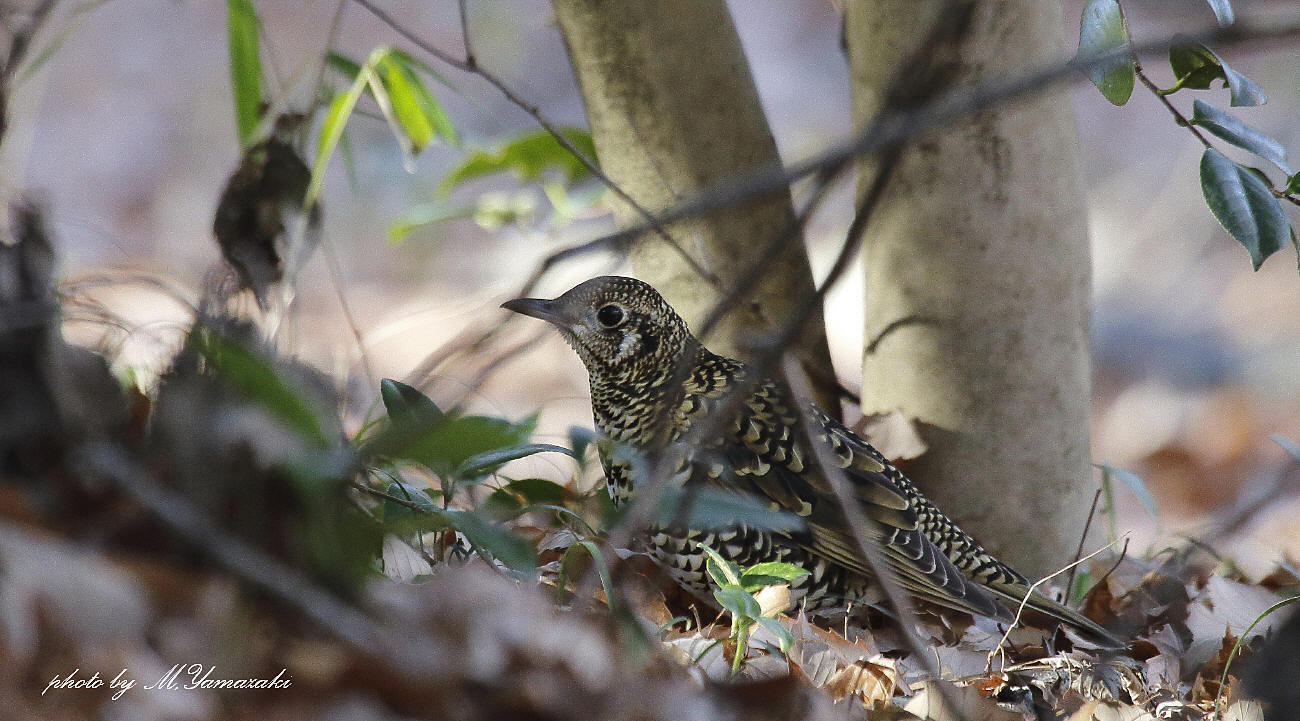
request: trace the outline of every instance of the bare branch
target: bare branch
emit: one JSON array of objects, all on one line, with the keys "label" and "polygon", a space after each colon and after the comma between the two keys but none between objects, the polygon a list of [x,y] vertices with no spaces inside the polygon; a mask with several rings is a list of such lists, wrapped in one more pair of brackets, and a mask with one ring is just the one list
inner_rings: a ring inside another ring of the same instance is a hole
[{"label": "bare branch", "polygon": [[315,585],[310,578],[229,534],[183,496],[152,480],[150,471],[133,460],[118,447],[105,444],[92,444],[80,449],[86,466],[118,487],[193,547],[239,578],[298,611],[326,632],[364,654],[396,675],[408,679],[427,678],[439,668],[437,648],[419,635],[386,627],[359,609]]},{"label": "bare branch", "polygon": [[[877,153],[975,113],[1075,78],[1078,71],[1101,66],[1120,58],[1128,59],[1128,50],[1122,49],[1091,57],[1048,66],[1004,81],[987,83],[955,91],[938,100],[912,107],[888,111],[850,140],[798,163],[761,169],[709,187],[658,213],[659,222],[669,224],[730,207],[760,195],[772,192],[810,175],[839,167],[858,157]],[[1241,21],[1227,28],[1214,28],[1190,35],[1193,39],[1229,46],[1247,43],[1300,37],[1300,16],[1288,21],[1254,25]],[[649,230],[650,226],[639,224],[560,251],[545,259],[530,283],[556,263],[589,252],[619,247]],[[1133,46],[1133,52],[1140,56],[1166,51],[1173,38],[1162,38]]]}]

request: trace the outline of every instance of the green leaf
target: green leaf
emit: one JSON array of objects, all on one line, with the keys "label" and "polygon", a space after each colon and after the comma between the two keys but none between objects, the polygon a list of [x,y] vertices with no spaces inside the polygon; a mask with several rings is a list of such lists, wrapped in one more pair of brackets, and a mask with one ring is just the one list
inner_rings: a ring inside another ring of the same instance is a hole
[{"label": "green leaf", "polygon": [[499,448],[477,454],[461,463],[453,472],[453,476],[459,479],[474,479],[490,474],[511,461],[544,452],[556,452],[571,456],[571,450],[557,445],[540,443],[528,443],[511,447]]},{"label": "green leaf", "polygon": [[1178,35],[1173,38],[1169,53],[1170,65],[1176,80],[1176,84],[1160,93],[1168,94],[1183,88],[1196,89],[1209,89],[1213,81],[1220,80],[1229,88],[1232,106],[1255,106],[1265,104],[1267,99],[1262,89],[1250,79],[1232,69],[1215,53],[1205,46],[1192,40],[1186,36]]},{"label": "green leaf", "polygon": [[347,123],[357,103],[367,84],[367,79],[364,73],[359,72],[347,91],[335,95],[323,120],[317,146],[317,154],[311,170],[311,178],[304,200],[304,208],[313,207],[323,184],[325,170],[342,136]]},{"label": "green leaf", "polygon": [[1288,178],[1287,184],[1284,189],[1283,192],[1289,195],[1300,194],[1300,173],[1296,173]]},{"label": "green leaf", "polygon": [[708,545],[704,544],[698,544],[698,548],[706,553],[708,557],[705,569],[718,587],[739,586],[740,570],[738,565],[726,559]]},{"label": "green leaf", "polygon": [[1204,151],[1200,166],[1201,185],[1206,202],[1220,224],[1249,251],[1255,270],[1259,268],[1266,258],[1282,247],[1290,237],[1291,229],[1285,214],[1265,183],[1247,169],[1235,163],[1213,148]]},{"label": "green leaf", "polygon": [[1271,435],[1267,437],[1281,447],[1296,461],[1300,463],[1300,446],[1286,438],[1279,435]]},{"label": "green leaf", "polygon": [[404,65],[433,79],[449,89],[455,90],[455,88],[442,74],[438,72],[430,65],[412,56],[405,51],[395,48],[392,52]]},{"label": "green leaf", "polygon": [[1119,479],[1125,483],[1152,517],[1157,517],[1157,511],[1154,500],[1140,477],[1133,472],[1104,464],[1099,464],[1098,467],[1108,476]]},{"label": "green leaf", "polygon": [[1194,100],[1192,123],[1202,127],[1211,133],[1236,146],[1249,151],[1271,162],[1289,176],[1293,173],[1286,161],[1286,151],[1280,142],[1245,124],[1228,114],[1201,100]]},{"label": "green leaf", "polygon": [[1109,102],[1118,106],[1124,105],[1131,96],[1135,81],[1135,70],[1131,57],[1119,51],[1129,48],[1129,39],[1118,0],[1087,0],[1082,13],[1078,48],[1074,62],[1088,62],[1098,57],[1116,53],[1115,57],[1099,62],[1093,62],[1086,70],[1090,80]]},{"label": "green leaf", "polygon": [[749,593],[737,586],[727,586],[714,591],[713,595],[721,607],[732,613],[734,617],[750,620],[761,618],[761,608],[757,600]]},{"label": "green leaf", "polygon": [[[803,519],[789,512],[776,510],[751,497],[711,487],[694,487],[689,490],[678,488],[665,488],[660,494],[659,504],[651,518],[655,523],[666,526],[680,522],[688,527],[703,530],[725,529],[739,525],[768,530],[799,530],[805,527]],[[683,514],[679,508],[683,503],[689,506]]]},{"label": "green leaf", "polygon": [[463,534],[475,548],[486,552],[509,568],[531,574],[536,572],[536,559],[531,544],[523,538],[495,524],[478,514],[468,511],[437,509],[437,513],[446,517],[451,524]]},{"label": "green leaf", "polygon": [[355,61],[334,51],[329,51],[326,56],[326,62],[327,66],[335,70],[349,80],[354,80],[361,70],[361,65]]},{"label": "green leaf", "polygon": [[779,647],[782,653],[788,653],[794,640],[793,634],[776,619],[763,617],[754,618],[756,622],[771,633],[777,638]]},{"label": "green leaf", "polygon": [[1252,80],[1234,70],[1226,64],[1220,62],[1226,77],[1226,81],[1230,91],[1230,105],[1236,107],[1260,106],[1267,103],[1267,97],[1262,88]]},{"label": "green leaf", "polygon": [[[388,485],[385,491],[389,496],[401,498],[416,504],[426,513],[436,513],[439,509],[424,489],[408,484],[394,481]],[[383,504],[381,517],[385,524],[400,523],[412,523],[418,519],[423,520],[413,508],[386,499]]]},{"label": "green leaf", "polygon": [[259,19],[252,0],[227,0],[227,20],[230,72],[238,136],[242,147],[252,146],[252,137],[259,123],[262,100],[259,49]]},{"label": "green leaf", "polygon": [[[567,150],[546,130],[542,129],[512,139],[494,153],[476,152],[448,174],[439,185],[438,193],[445,195],[456,186],[470,179],[510,171],[523,180],[538,180],[546,170],[558,172],[569,185],[588,176],[589,170]],[[589,159],[595,159],[595,147],[589,131],[578,128],[565,128],[560,130],[564,137]]]},{"label": "green leaf", "polygon": [[409,424],[428,424],[440,420],[444,414],[434,402],[417,389],[399,381],[385,378],[380,383],[381,397],[389,417],[394,423]]},{"label": "green leaf", "polygon": [[753,592],[767,586],[793,582],[810,574],[807,569],[792,564],[780,562],[768,562],[756,564],[744,569],[740,576],[739,583],[745,590]]},{"label": "green leaf", "polygon": [[1201,44],[1191,40],[1185,36],[1176,35],[1170,47],[1169,56],[1170,65],[1176,81],[1174,86],[1162,92],[1167,94],[1183,88],[1196,89],[1208,89],[1214,80],[1223,80],[1225,84],[1227,79],[1221,62],[1217,55]]},{"label": "green leaf", "polygon": [[[381,71],[380,77],[399,127],[407,135],[398,134],[399,141],[410,141],[416,153],[431,140],[441,139],[452,145],[459,143],[456,130],[440,105],[420,77],[421,72],[450,87],[444,78],[428,66],[400,50],[387,49],[376,64]],[[326,54],[326,65],[350,80],[355,80],[365,69],[363,65],[336,52]]]},{"label": "green leaf", "polygon": [[503,488],[494,489],[481,503],[476,505],[476,510],[486,513],[498,521],[508,520],[520,514],[523,507],[523,504],[518,497]]},{"label": "green leaf", "polygon": [[480,416],[462,416],[447,419],[415,437],[402,448],[394,453],[395,457],[418,462],[428,467],[441,476],[450,476],[471,458],[489,451],[521,445],[526,442],[535,427],[535,418],[516,424],[503,419]]},{"label": "green leaf", "polygon": [[1222,27],[1226,27],[1234,23],[1234,14],[1229,0],[1206,0],[1216,16],[1217,23]]},{"label": "green leaf", "polygon": [[592,429],[580,426],[571,426],[568,431],[568,435],[574,458],[578,461],[580,468],[584,468],[586,461],[586,452],[588,447],[598,439],[598,436]]},{"label": "green leaf", "polygon": [[299,390],[290,386],[279,374],[272,363],[236,343],[209,332],[199,332],[197,338],[198,352],[221,376],[247,398],[259,405],[277,419],[309,441],[321,446],[329,445],[321,423],[313,408],[303,399]]},{"label": "green leaf", "polygon": [[407,75],[407,80],[414,92],[415,99],[421,111],[434,130],[435,137],[441,138],[449,144],[458,145],[459,137],[452,123],[423,81],[419,79],[416,69],[437,80],[447,87],[451,87],[444,78],[427,65],[413,58],[402,50],[392,50],[391,57]]},{"label": "green leaf", "polygon": [[419,81],[389,55],[381,61],[378,68],[399,129],[398,137],[406,147],[408,152],[417,153],[425,147],[434,136],[434,129],[416,97],[416,91],[414,87]]},{"label": "green leaf", "polygon": [[550,480],[538,478],[529,478],[511,481],[505,485],[504,489],[521,497],[529,504],[540,504],[559,503],[563,501],[566,488]]},{"label": "green leaf", "polygon": [[421,227],[447,221],[472,217],[478,211],[475,205],[449,205],[436,203],[423,203],[413,206],[405,211],[388,226],[386,234],[389,243],[397,243],[406,239],[409,234]]}]

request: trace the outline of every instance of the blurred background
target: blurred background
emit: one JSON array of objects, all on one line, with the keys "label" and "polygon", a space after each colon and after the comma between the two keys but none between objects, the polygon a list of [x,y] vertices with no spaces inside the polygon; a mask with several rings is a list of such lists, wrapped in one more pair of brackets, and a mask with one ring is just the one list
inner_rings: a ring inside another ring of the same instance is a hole
[{"label": "blurred background", "polygon": [[[1156,501],[1153,518],[1121,483],[1115,492],[1118,530],[1133,529],[1138,550],[1204,527],[1209,518],[1271,483],[1286,456],[1269,434],[1300,440],[1300,286],[1293,249],[1284,249],[1253,273],[1246,252],[1219,227],[1201,199],[1197,169],[1201,146],[1140,86],[1127,107],[1112,107],[1082,77],[1071,86],[1090,221],[1094,287],[1094,460],[1139,473]],[[0,198],[27,193],[47,202],[66,289],[121,320],[117,327],[70,312],[64,330],[72,341],[110,349],[116,372],[148,385],[183,338],[190,311],[170,295],[130,280],[141,275],[162,280],[192,302],[221,258],[210,227],[221,189],[239,160],[228,74],[224,3],[120,1],[66,6],[40,39],[53,53],[12,95],[11,125],[0,163]],[[323,191],[325,241],[342,269],[336,281],[320,253],[306,266],[283,336],[284,349],[326,371],[348,390],[354,425],[376,399],[378,377],[405,378],[426,357],[474,325],[505,323],[508,314],[498,309],[547,254],[612,229],[612,218],[596,208],[558,224],[541,189],[500,177],[476,181],[441,199],[436,186],[467,155],[537,126],[485,82],[424,57],[363,9],[345,3],[334,49],[358,59],[384,43],[406,48],[444,75],[449,86],[431,86],[461,135],[462,147],[431,147],[408,159],[381,118],[355,117],[348,128],[349,161],[335,157]],[[839,10],[833,0],[735,0],[730,5],[784,160],[797,161],[850,136],[846,64],[839,47]],[[549,336],[471,391],[471,381],[490,357],[444,366],[427,390],[434,399],[516,419],[541,410],[540,440],[563,438],[570,425],[590,425],[585,373],[557,336]],[[557,124],[585,126],[582,108],[548,1],[470,2],[470,24],[478,61]],[[267,89],[296,109],[310,108],[335,2],[258,2],[265,25],[263,65],[272,76]],[[1259,83],[1270,96],[1265,107],[1241,109],[1237,116],[1294,149],[1299,148],[1300,48],[1266,44],[1223,51],[1224,60]],[[1300,557],[1299,502],[1272,505],[1225,548],[1248,573],[1266,573],[1284,551]],[[826,313],[836,372],[850,389],[860,385],[861,272],[834,290]],[[1211,26],[1214,16],[1201,0],[1131,0],[1124,5],[1136,40]],[[403,25],[454,56],[463,53],[455,1],[381,3]],[[851,219],[851,194],[846,186],[818,213],[807,234],[816,273],[823,274]],[[518,216],[499,228],[464,217],[421,227],[394,243],[389,226],[415,210],[456,213],[486,194]],[[594,255],[557,267],[539,290],[549,296],[597,273],[625,270],[610,256]],[[1073,52],[1082,0],[1067,0],[1060,27],[1063,59]],[[1235,0],[1239,17],[1260,17],[1295,6],[1285,0]],[[339,300],[345,299],[362,337],[368,368]],[[1146,63],[1158,83],[1171,82],[1166,62]],[[1226,89],[1200,96],[1226,108]],[[510,336],[523,339],[538,329],[522,326]]]}]

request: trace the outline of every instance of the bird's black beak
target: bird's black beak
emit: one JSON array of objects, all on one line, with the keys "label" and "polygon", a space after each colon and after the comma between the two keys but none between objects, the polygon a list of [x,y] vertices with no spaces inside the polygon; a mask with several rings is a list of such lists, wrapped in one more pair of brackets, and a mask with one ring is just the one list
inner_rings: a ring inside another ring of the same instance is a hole
[{"label": "bird's black beak", "polygon": [[558,326],[566,326],[567,322],[559,311],[554,300],[531,298],[520,298],[505,302],[500,307],[513,312],[543,320]]}]

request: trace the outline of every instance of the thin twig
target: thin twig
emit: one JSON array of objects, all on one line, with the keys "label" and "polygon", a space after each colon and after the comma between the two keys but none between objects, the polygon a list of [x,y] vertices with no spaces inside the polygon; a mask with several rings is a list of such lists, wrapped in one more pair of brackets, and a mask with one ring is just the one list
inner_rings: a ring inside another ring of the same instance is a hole
[{"label": "thin twig", "polygon": [[[914,655],[936,682],[942,677],[939,665],[930,655],[915,629],[918,618],[913,601],[900,587],[893,569],[889,566],[871,533],[871,520],[861,510],[852,490],[852,483],[832,455],[830,448],[814,430],[818,423],[811,417],[808,379],[799,366],[788,354],[782,368],[799,414],[805,439],[831,488],[837,503],[842,510],[855,545],[875,575],[897,617],[904,636]],[[946,685],[936,685],[953,708],[959,708]]]},{"label": "thin twig", "polygon": [[[1205,148],[1210,149],[1214,147],[1210,140],[1180,111],[1170,101],[1167,93],[1162,91],[1146,74],[1136,52],[1131,54],[1131,60],[1136,76],[1151,93],[1156,96],[1175,120],[1176,124],[1187,129]],[[1270,186],[1270,193],[1275,197],[1281,200],[1285,200],[1293,204],[1300,205],[1300,198]],[[1128,33],[1127,21],[1121,9],[1121,21],[1124,25],[1125,33]]]},{"label": "thin twig", "polygon": [[[348,0],[338,0],[328,29],[324,46],[327,50],[333,47],[341,29],[343,12]],[[329,64],[327,54],[322,55],[315,80],[311,87],[320,88],[324,83],[325,74]]]},{"label": "thin twig", "polygon": [[986,670],[991,670],[994,656],[1002,655],[1002,665],[1006,666],[1005,647],[1011,633],[1020,623],[1022,615],[1028,604],[1029,600],[1041,585],[1052,578],[1093,558],[1122,540],[1127,544],[1128,534],[1122,536],[1101,547],[1084,557],[1076,560],[1065,566],[1035,581],[1026,591],[1017,609],[1013,621],[1007,628],[996,647],[988,653]]},{"label": "thin twig", "polygon": [[395,496],[384,491],[379,490],[359,481],[354,480],[350,482],[350,486],[358,490],[386,501],[395,503],[417,512],[433,515],[427,508],[415,502]]},{"label": "thin twig", "polygon": [[[1085,59],[1050,65],[1007,80],[995,81],[955,91],[938,100],[913,107],[889,111],[845,143],[830,148],[806,160],[786,166],[775,165],[753,171],[713,184],[658,212],[660,222],[670,224],[742,203],[754,197],[776,191],[803,178],[931,132],[946,124],[966,119],[972,114],[1074,78],[1078,72],[1128,58],[1128,51],[1121,49]],[[1249,42],[1300,37],[1300,16],[1288,21],[1252,27],[1240,23],[1226,28],[1215,28],[1189,35],[1193,39],[1228,46]],[[652,228],[644,224],[638,224],[556,252],[546,258],[524,287],[531,288],[557,263],[591,252],[620,247]],[[1132,46],[1132,52],[1140,56],[1166,50],[1172,38],[1164,38]]]},{"label": "thin twig", "polygon": [[377,383],[377,378],[370,363],[362,332],[352,312],[350,304],[344,291],[342,270],[332,246],[323,236],[320,243],[322,253],[326,260],[329,275],[346,323],[356,342],[359,355],[359,359],[369,387]]},{"label": "thin twig", "polygon": [[[1102,491],[1100,486],[1095,493],[1076,551],[1073,557],[1075,561],[1080,560],[1086,540],[1098,506]],[[1072,593],[1078,567],[1079,566],[1075,565],[1070,567],[1070,572],[1066,584],[1065,599],[1068,604]]]},{"label": "thin twig", "polygon": [[472,43],[469,28],[467,5],[467,0],[458,0],[458,10],[463,44],[464,56],[464,63],[466,67],[476,69],[477,67],[477,59],[472,47]]},{"label": "thin twig", "polygon": [[1143,85],[1149,89],[1162,103],[1174,118],[1177,125],[1184,127],[1207,148],[1213,148],[1212,144],[1172,103],[1149,78],[1144,72],[1140,62],[1134,57],[1133,64],[1136,75]]},{"label": "thin twig", "polygon": [[53,10],[57,0],[42,0],[28,13],[28,20],[11,33],[9,48],[6,56],[0,63],[0,141],[3,140],[7,126],[7,102],[11,86],[11,82],[19,65],[23,62],[30,47],[31,41],[43,26]]},{"label": "thin twig", "polygon": [[1126,538],[1124,544],[1118,557],[1113,565],[1090,587],[1088,593],[1091,593],[1093,589],[1100,587],[1102,583],[1105,583],[1108,579],[1125,559],[1129,545],[1129,540]]},{"label": "thin twig", "polygon": [[349,645],[392,672],[406,679],[429,678],[439,670],[439,650],[424,637],[386,627],[363,611],[315,585],[312,579],[229,534],[185,497],[151,479],[151,472],[126,455],[119,447],[92,443],[79,451],[90,469],[118,487],[193,547],[239,578],[296,610],[332,636]]}]

